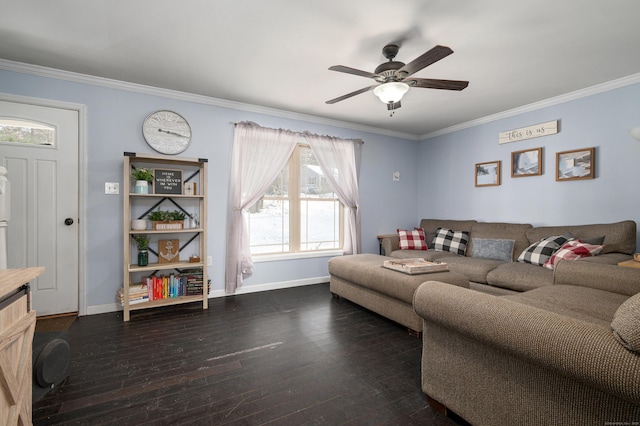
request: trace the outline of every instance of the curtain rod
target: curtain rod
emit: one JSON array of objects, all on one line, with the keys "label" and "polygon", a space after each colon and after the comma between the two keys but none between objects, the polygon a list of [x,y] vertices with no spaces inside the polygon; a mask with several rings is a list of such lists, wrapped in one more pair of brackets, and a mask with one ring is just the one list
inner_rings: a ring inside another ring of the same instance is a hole
[{"label": "curtain rod", "polygon": [[[322,136],[324,135],[313,134],[307,131],[306,132],[297,132],[289,130],[286,130],[298,135],[304,136],[305,133],[307,133],[311,134],[315,136]],[[366,143],[363,140],[359,139],[349,139],[339,138],[337,139],[348,140],[353,141],[362,144]],[[229,124],[231,124],[235,127],[237,125],[243,123],[241,122],[236,122],[230,121]],[[256,123],[253,123],[259,127],[266,128],[266,127],[261,126]],[[271,128],[271,129],[276,130],[276,129]]]}]

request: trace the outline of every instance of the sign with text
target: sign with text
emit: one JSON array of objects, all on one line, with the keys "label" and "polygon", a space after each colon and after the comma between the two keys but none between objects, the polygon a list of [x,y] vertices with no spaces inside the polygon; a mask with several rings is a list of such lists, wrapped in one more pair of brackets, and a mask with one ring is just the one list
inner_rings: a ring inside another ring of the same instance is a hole
[{"label": "sign with text", "polygon": [[539,137],[558,133],[558,120],[557,120],[547,122],[522,128],[507,131],[499,133],[499,144],[501,144],[518,141],[530,139]]},{"label": "sign with text", "polygon": [[182,194],[182,189],[183,185],[182,180],[182,170],[164,169],[155,169],[154,170],[154,194]]}]

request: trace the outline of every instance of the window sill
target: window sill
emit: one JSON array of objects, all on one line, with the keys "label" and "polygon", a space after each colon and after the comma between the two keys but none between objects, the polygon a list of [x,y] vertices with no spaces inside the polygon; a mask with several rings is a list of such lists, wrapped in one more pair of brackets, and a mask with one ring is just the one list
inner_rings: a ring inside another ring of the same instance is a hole
[{"label": "window sill", "polygon": [[313,258],[328,257],[343,256],[343,250],[328,250],[326,251],[305,252],[297,253],[278,254],[260,255],[253,255],[252,257],[253,263],[257,263],[266,262],[288,260],[302,259]]}]

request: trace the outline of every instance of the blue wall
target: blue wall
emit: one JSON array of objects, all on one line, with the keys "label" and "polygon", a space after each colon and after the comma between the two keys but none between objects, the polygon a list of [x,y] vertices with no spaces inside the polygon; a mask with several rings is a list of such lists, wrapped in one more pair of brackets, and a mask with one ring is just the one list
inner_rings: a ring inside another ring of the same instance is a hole
[{"label": "blue wall", "polygon": [[[122,155],[124,151],[154,153],[146,144],[141,134],[142,121],[150,112],[160,109],[176,110],[188,119],[193,129],[193,141],[185,156],[209,158],[209,253],[213,258],[213,266],[209,270],[214,294],[223,294],[228,179],[233,137],[233,122],[249,120],[261,125],[364,140],[360,185],[363,252],[378,252],[377,234],[393,232],[398,227],[412,227],[425,217],[462,219],[471,218],[488,221],[527,222],[536,225],[555,225],[606,222],[630,219],[640,222],[640,185],[637,181],[640,144],[628,135],[628,129],[640,125],[640,84],[631,85],[420,141],[355,130],[349,125],[331,125],[270,114],[217,106],[210,102],[147,90],[128,90],[133,86],[110,84],[93,84],[91,79],[80,82],[0,69],[0,93],[63,101],[86,105],[88,189],[86,195],[87,227],[86,302],[89,313],[115,308],[115,291],[121,286],[122,230],[122,196],[104,195],[104,182],[122,182]],[[245,281],[245,288],[267,288],[271,284],[308,281],[328,275],[325,258],[255,263],[254,276]],[[596,180],[555,182],[555,152],[596,146]],[[512,179],[509,172],[511,151],[544,147],[543,176]],[[560,132],[556,135],[501,145],[497,143],[499,132],[549,121],[560,119]],[[474,188],[474,163],[502,160],[502,186]],[[393,171],[401,171],[401,182],[392,182]]]},{"label": "blue wall", "polygon": [[[422,193],[429,195],[420,198],[418,209],[421,217],[467,219],[530,223],[534,225],[559,225],[603,223],[632,219],[640,224],[640,186],[638,179],[640,168],[640,143],[627,134],[629,129],[640,125],[640,84],[633,84],[451,133],[422,141],[420,148],[421,165],[418,178]],[[596,147],[595,179],[555,182],[556,152]],[[543,147],[543,176],[510,178],[511,152]],[[558,119],[560,129],[559,134],[499,145],[497,135],[501,132]],[[474,165],[479,162],[502,161],[502,182],[501,186],[474,187]]]},{"label": "blue wall", "polygon": [[[173,96],[160,96],[137,91],[118,88],[116,84],[101,85],[60,79],[0,69],[0,93],[54,100],[86,105],[87,117],[87,164],[88,176],[86,200],[87,224],[86,302],[89,313],[115,308],[115,293],[122,281],[122,196],[104,195],[104,182],[122,182],[122,152],[156,153],[148,147],[141,134],[142,121],[150,112],[160,109],[176,110],[189,120],[193,133],[192,144],[183,155],[209,159],[209,254],[213,259],[213,267],[209,268],[213,294],[223,294],[228,182],[233,139],[233,126],[229,123],[250,120],[264,126],[325,134],[345,138],[361,138],[364,142],[360,182],[363,251],[378,253],[377,234],[392,232],[398,226],[407,227],[415,224],[418,202],[415,196],[418,177],[418,141],[392,137],[335,126],[216,106],[211,102],[202,103],[190,100],[178,100]],[[244,282],[245,290],[252,286],[311,280],[328,275],[326,258],[318,258],[256,263],[253,276]],[[401,171],[401,182],[392,182],[393,171]]]}]

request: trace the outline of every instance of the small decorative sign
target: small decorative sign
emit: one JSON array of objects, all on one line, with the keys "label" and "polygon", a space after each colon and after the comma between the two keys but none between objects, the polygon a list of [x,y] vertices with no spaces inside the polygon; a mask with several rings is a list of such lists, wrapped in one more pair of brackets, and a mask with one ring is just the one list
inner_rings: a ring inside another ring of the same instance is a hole
[{"label": "small decorative sign", "polygon": [[158,240],[158,263],[174,263],[179,262],[179,239],[174,239],[172,240]]},{"label": "small decorative sign", "polygon": [[184,185],[184,195],[196,195],[196,183],[194,182],[185,182]]},{"label": "small decorative sign", "polygon": [[499,144],[520,141],[558,133],[558,120],[551,121],[526,127],[511,130],[499,133]]},{"label": "small decorative sign", "polygon": [[154,194],[182,194],[183,183],[182,182],[182,170],[164,169],[156,169],[154,171]]}]

